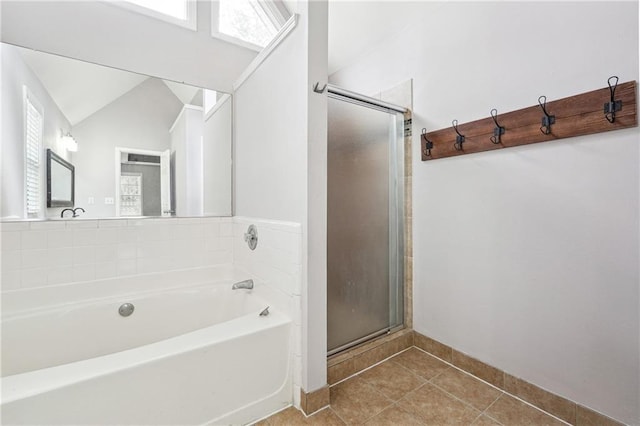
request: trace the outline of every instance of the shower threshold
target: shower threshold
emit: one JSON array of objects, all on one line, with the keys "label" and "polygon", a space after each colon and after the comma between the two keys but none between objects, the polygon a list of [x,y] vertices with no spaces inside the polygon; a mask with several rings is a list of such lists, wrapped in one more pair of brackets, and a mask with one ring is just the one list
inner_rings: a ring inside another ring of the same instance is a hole
[{"label": "shower threshold", "polygon": [[371,341],[381,336],[386,336],[401,330],[405,329],[405,325],[401,325],[394,327],[390,328],[386,328],[370,334],[341,346],[333,349],[327,352],[327,358],[337,354],[348,350],[353,348],[357,346]]}]

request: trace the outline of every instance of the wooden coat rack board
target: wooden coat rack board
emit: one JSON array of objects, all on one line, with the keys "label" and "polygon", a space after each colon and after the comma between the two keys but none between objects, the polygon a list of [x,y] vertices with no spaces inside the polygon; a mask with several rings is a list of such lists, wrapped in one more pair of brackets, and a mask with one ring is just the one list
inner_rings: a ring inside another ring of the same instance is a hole
[{"label": "wooden coat rack board", "polygon": [[[538,105],[503,114],[492,113],[492,117],[458,125],[457,129],[450,127],[431,132],[421,131],[422,162],[430,160],[547,141],[608,131],[637,126],[637,108],[636,93],[637,83],[632,81],[612,86],[611,81],[614,77],[609,78],[609,87],[565,98],[547,103],[545,97],[541,96]],[[549,116],[549,127],[545,127],[545,115]],[[505,129],[500,132],[499,127]]]}]

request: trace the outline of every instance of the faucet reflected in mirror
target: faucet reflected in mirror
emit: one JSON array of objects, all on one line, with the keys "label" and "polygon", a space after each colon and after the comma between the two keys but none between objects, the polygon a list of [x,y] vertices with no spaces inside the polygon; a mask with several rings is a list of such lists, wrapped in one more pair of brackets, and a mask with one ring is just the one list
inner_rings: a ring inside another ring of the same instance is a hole
[{"label": "faucet reflected in mirror", "polygon": [[[50,217],[72,217],[61,207],[73,207],[73,202],[64,205],[47,203],[47,173],[52,174],[44,160],[48,148],[57,158],[75,168],[75,185],[71,195],[87,209],[85,218],[161,216],[231,216],[232,136],[232,98],[227,94],[40,52],[3,43],[0,47],[2,66],[2,121],[4,125],[1,142],[3,179],[1,191],[3,195],[0,219],[44,219]],[[71,147],[68,136],[72,135],[75,143]]]},{"label": "faucet reflected in mirror", "polygon": [[83,208],[79,207],[75,208],[67,208],[63,209],[60,215],[61,218],[64,218],[64,213],[71,210],[72,214],[71,218],[72,217],[74,218],[79,216],[80,215],[76,212],[79,210],[81,210],[84,214],[85,210]]}]

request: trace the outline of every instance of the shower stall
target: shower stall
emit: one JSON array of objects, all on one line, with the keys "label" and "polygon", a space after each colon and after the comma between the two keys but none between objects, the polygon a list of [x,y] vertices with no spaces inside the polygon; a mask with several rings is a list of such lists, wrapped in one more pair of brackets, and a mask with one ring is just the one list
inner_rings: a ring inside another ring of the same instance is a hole
[{"label": "shower stall", "polygon": [[328,355],[334,354],[368,340],[402,327],[404,320],[404,272],[403,268],[404,248],[404,108],[328,85],[328,200],[327,281]]}]

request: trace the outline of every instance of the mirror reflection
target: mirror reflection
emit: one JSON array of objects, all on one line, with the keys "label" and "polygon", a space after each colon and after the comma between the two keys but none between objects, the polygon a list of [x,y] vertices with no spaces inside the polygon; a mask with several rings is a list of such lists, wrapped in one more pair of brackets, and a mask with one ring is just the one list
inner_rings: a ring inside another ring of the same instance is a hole
[{"label": "mirror reflection", "polygon": [[[49,203],[48,188],[57,188],[73,201],[64,203],[64,207],[80,207],[86,211],[78,217],[91,218],[159,216],[231,216],[232,119],[232,101],[229,95],[214,91],[87,63],[1,43],[2,65],[2,219],[51,218],[60,216],[62,204]],[[59,166],[66,163],[75,170],[75,187],[70,187],[56,176],[69,177]],[[47,148],[59,159],[48,166]]]},{"label": "mirror reflection", "polygon": [[74,175],[74,166],[61,158],[50,149],[47,149],[47,207],[70,207],[74,206],[74,186],[75,182]]}]

